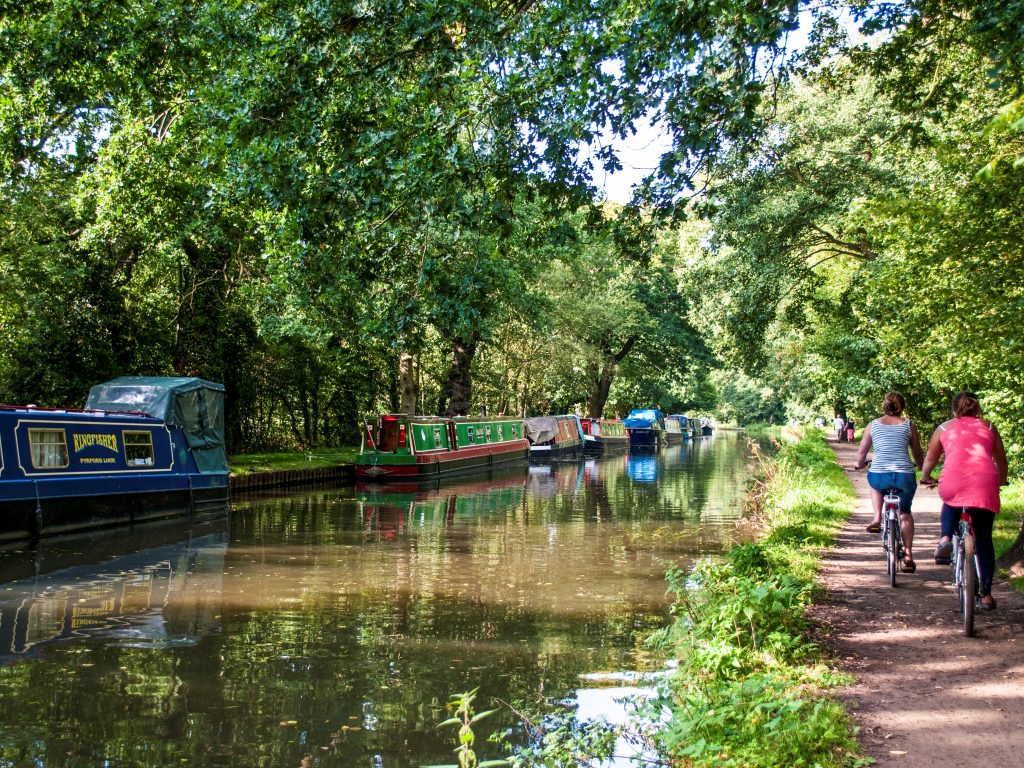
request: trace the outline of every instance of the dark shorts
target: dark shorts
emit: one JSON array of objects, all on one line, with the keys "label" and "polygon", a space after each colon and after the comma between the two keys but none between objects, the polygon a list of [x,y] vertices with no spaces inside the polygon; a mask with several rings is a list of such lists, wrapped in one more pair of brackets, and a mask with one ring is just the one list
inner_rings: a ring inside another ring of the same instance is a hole
[{"label": "dark shorts", "polygon": [[890,489],[895,489],[900,500],[900,512],[910,514],[913,499],[916,493],[917,486],[916,475],[912,472],[872,472],[868,471],[867,477],[870,487],[883,494]]}]

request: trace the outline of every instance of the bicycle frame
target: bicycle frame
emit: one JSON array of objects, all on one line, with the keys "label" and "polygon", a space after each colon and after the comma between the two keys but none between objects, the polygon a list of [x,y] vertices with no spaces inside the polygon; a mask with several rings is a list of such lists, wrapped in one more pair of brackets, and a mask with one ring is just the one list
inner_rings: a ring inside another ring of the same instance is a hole
[{"label": "bicycle frame", "polygon": [[977,558],[972,516],[966,508],[961,511],[960,523],[953,535],[953,557],[951,561],[953,572],[953,581],[957,592],[958,608],[961,614],[964,635],[970,637],[974,635],[974,619],[976,606],[980,596],[981,575],[979,562]]},{"label": "bicycle frame", "polygon": [[905,553],[902,536],[900,516],[901,511],[899,497],[895,489],[889,489],[884,493],[882,508],[882,528],[881,532],[883,548],[886,556],[887,574],[891,588],[896,586],[896,575],[903,560]]}]

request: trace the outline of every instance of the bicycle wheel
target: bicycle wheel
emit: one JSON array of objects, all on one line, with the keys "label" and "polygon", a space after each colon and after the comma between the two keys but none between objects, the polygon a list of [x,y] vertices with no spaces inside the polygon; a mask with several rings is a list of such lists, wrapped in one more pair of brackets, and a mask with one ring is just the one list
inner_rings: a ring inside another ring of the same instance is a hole
[{"label": "bicycle wheel", "polygon": [[895,521],[890,520],[887,524],[887,539],[886,543],[887,555],[887,571],[889,578],[889,584],[892,588],[896,586],[896,576],[899,566],[899,551],[898,528]]},{"label": "bicycle wheel", "polygon": [[969,637],[974,635],[975,597],[977,571],[975,545],[973,536],[966,536],[963,541],[963,554],[961,564],[960,603],[963,622],[963,635]]}]

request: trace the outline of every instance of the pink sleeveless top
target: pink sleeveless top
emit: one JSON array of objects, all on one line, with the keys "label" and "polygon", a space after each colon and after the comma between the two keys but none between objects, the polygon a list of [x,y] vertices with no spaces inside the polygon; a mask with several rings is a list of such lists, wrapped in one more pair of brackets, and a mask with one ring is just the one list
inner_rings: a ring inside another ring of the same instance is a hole
[{"label": "pink sleeveless top", "polygon": [[999,487],[999,474],[993,458],[994,432],[990,425],[977,417],[957,417],[941,427],[940,439],[945,455],[944,463],[939,479],[939,496],[947,504],[957,507],[977,507],[998,513],[1000,508]]}]

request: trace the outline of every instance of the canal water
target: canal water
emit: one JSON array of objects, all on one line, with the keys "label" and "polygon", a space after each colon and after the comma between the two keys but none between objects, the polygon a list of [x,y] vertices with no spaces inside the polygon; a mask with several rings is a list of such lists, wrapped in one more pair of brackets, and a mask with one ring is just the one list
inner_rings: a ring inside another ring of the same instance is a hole
[{"label": "canal water", "polygon": [[[723,551],[745,536],[740,519],[749,458],[743,438],[726,433],[652,453],[509,469],[494,475],[430,486],[364,486],[310,490],[235,499],[229,516],[69,538],[0,554],[0,766],[352,766],[388,768],[454,762],[455,730],[440,728],[450,696],[477,688],[478,711],[507,702],[532,710],[541,702],[557,702],[591,716],[633,675],[657,667],[643,640],[669,620],[664,569]],[[479,724],[478,735],[515,725],[510,715],[499,713]],[[498,756],[493,746],[478,741],[480,758]]]}]

